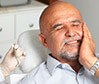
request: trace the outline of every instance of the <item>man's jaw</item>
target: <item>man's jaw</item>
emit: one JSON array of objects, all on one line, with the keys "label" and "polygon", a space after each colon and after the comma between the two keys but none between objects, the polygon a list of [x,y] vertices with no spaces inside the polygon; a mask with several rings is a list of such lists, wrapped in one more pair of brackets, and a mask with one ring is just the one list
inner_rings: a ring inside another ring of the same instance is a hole
[{"label": "man's jaw", "polygon": [[76,39],[74,40],[75,39],[71,40],[65,41],[60,53],[62,53],[59,55],[62,55],[62,58],[70,60],[73,60],[78,59],[78,55],[81,42],[81,39]]}]

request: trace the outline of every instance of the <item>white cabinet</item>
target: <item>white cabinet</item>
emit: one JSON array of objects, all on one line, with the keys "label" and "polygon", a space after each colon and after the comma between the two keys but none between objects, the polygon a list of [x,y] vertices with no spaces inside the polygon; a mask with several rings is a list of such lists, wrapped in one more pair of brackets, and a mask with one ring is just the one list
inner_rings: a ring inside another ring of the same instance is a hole
[{"label": "white cabinet", "polygon": [[14,15],[0,15],[0,42],[4,42],[7,41],[15,39],[14,38]]},{"label": "white cabinet", "polygon": [[[4,56],[6,54],[11,45],[11,43],[12,45],[14,41],[17,40],[17,39],[19,35],[20,34],[25,31],[27,30],[34,29],[38,29],[39,27],[39,19],[40,15],[43,10],[47,5],[41,3],[33,0],[30,4],[22,6],[12,7],[10,7],[0,8],[0,57],[1,55]],[[2,59],[4,58],[3,56]],[[1,63],[1,59],[0,61]]]},{"label": "white cabinet", "polygon": [[[8,52],[6,51],[8,50],[11,43],[13,42],[14,38],[14,15],[0,15],[0,57],[4,55],[6,53],[4,52]],[[3,59],[3,58],[2,57],[2,59]]]},{"label": "white cabinet", "polygon": [[39,18],[42,10],[41,9],[37,9],[35,8],[34,10],[30,11],[27,12],[27,11],[19,13],[16,15],[16,38],[18,38],[19,34],[23,32],[24,31],[32,29],[39,29]]}]

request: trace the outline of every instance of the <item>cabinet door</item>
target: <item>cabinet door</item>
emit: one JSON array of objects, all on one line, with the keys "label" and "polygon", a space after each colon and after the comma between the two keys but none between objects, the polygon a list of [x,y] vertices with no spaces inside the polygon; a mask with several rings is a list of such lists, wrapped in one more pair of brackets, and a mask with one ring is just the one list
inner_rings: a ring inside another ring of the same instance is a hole
[{"label": "cabinet door", "polygon": [[9,41],[14,39],[14,15],[0,15],[0,43],[3,42]]},{"label": "cabinet door", "polygon": [[41,12],[42,11],[36,10],[32,10],[34,11],[29,11],[20,13],[16,15],[16,38],[18,38],[19,34],[27,30],[34,29],[39,29],[39,19]]},{"label": "cabinet door", "polygon": [[12,15],[6,15],[2,14],[4,15],[0,15],[0,63],[3,58],[4,58],[5,54],[5,52],[6,54],[11,45],[14,40],[14,16]]}]

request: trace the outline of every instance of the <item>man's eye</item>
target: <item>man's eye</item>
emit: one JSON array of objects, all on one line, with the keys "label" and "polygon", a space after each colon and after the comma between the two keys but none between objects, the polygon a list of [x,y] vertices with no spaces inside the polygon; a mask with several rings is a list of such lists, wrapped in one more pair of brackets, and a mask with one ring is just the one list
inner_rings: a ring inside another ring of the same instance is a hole
[{"label": "man's eye", "polygon": [[57,24],[53,26],[53,29],[56,30],[61,29],[63,27],[62,24]]},{"label": "man's eye", "polygon": [[78,24],[72,24],[72,26],[77,27],[81,25]]},{"label": "man's eye", "polygon": [[59,26],[54,29],[57,30],[64,28],[63,27],[63,26]]}]

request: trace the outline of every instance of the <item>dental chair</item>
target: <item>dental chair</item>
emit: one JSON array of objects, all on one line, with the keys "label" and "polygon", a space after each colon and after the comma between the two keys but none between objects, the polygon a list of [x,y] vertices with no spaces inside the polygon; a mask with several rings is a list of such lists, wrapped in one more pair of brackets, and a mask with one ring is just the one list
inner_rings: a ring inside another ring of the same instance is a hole
[{"label": "dental chair", "polygon": [[[21,63],[18,70],[17,70],[16,71],[14,74],[10,75],[10,84],[18,84],[16,83],[20,80],[32,70],[36,67],[42,62],[45,61],[47,56],[49,52],[42,44],[39,40],[38,38],[39,30],[29,30],[27,31],[26,31],[21,34],[20,35],[18,39],[18,44],[23,50],[24,52],[25,50],[26,55],[25,60]],[[18,71],[19,70],[23,73],[18,73],[20,72]]]},{"label": "dental chair", "polygon": [[[29,30],[27,31],[26,31],[20,34],[19,38],[18,39],[18,45],[26,52],[26,56],[24,61],[21,63],[19,67],[16,71],[16,72],[11,75],[10,75],[9,79],[10,77],[9,81],[10,79],[10,84],[16,84],[25,76],[40,64],[41,62],[46,61],[47,56],[49,52],[42,44],[39,40],[38,38],[39,30]],[[99,57],[99,53],[97,53],[97,57]]]}]

